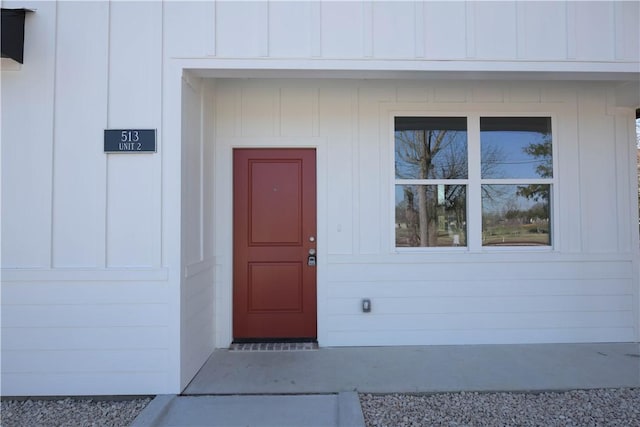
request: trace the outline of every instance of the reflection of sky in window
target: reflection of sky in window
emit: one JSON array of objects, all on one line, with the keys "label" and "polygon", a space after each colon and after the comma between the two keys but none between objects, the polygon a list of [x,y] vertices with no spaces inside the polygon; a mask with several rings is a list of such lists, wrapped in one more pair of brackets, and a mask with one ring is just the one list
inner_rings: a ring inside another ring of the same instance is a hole
[{"label": "reflection of sky in window", "polygon": [[539,132],[516,131],[481,131],[482,178],[541,178],[536,168],[551,162],[551,157],[536,156],[525,153],[524,149],[532,144],[541,144],[547,140],[548,136]]}]

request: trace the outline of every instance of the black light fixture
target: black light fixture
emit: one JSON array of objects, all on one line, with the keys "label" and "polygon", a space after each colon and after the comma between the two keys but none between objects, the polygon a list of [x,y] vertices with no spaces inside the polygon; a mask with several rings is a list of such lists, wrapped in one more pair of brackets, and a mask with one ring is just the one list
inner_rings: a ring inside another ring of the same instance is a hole
[{"label": "black light fixture", "polygon": [[27,9],[9,9],[1,8],[1,21],[0,25],[1,31],[0,37],[1,53],[1,58],[10,58],[21,64],[23,63],[24,45],[24,29],[25,15],[33,10]]}]

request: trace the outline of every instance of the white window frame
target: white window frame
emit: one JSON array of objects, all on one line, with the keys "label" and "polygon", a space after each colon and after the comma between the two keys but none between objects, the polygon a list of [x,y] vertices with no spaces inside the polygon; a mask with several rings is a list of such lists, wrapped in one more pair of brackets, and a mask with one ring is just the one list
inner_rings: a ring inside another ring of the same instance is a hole
[{"label": "white window frame", "polygon": [[[532,111],[509,112],[505,111],[470,111],[463,108],[459,111],[448,112],[423,110],[419,111],[394,111],[390,113],[390,138],[389,157],[390,184],[389,188],[390,202],[390,240],[393,252],[400,253],[466,252],[471,253],[516,252],[555,252],[558,246],[558,230],[557,226],[559,218],[557,198],[558,192],[558,138],[559,130],[555,113],[550,112]],[[467,179],[441,180],[414,180],[396,179],[395,174],[395,117],[467,117]],[[460,184],[466,186],[466,219],[467,223],[466,236],[466,246],[452,247],[396,247],[395,212],[395,186],[404,185],[417,185]],[[520,179],[482,179],[481,174],[481,156],[480,117],[549,117],[551,122],[553,178]],[[533,183],[550,185],[550,244],[538,246],[482,246],[482,204],[481,189],[483,184],[527,185]]]}]

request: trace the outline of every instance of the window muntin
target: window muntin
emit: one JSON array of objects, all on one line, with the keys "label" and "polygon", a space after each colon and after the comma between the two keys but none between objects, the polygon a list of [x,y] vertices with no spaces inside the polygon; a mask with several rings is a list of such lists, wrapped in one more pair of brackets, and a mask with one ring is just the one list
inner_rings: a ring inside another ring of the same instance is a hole
[{"label": "window muntin", "polygon": [[[554,179],[551,117],[395,117],[394,147],[395,167],[395,246],[399,248],[468,246],[473,249],[504,246],[517,247],[552,246],[552,201]],[[471,124],[467,127],[468,120],[476,121]]]},{"label": "window muntin", "polygon": [[466,246],[466,207],[468,167],[467,117],[395,117],[394,148],[396,186],[395,195],[395,241],[397,247],[425,247]]}]

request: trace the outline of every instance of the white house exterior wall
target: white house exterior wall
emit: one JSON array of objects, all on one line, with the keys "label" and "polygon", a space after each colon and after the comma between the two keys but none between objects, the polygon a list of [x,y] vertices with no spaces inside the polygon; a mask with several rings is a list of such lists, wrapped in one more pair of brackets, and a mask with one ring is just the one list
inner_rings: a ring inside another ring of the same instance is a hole
[{"label": "white house exterior wall", "polygon": [[[217,181],[216,214],[221,225],[231,221],[231,148],[247,146],[314,146],[318,148],[320,187],[319,204],[319,309],[319,342],[325,346],[366,345],[631,341],[637,340],[636,232],[632,230],[634,183],[628,179],[635,147],[630,141],[634,118],[630,111],[606,113],[606,85],[590,84],[447,82],[219,80],[217,84],[216,169],[223,174]],[[394,249],[392,208],[393,156],[390,113],[396,112],[466,114],[550,114],[554,119],[554,142],[558,159],[553,249],[543,251],[520,248],[496,251],[486,248],[463,253],[427,250],[422,253],[399,253]],[[231,248],[230,230],[219,230],[217,252],[228,253]],[[360,299],[370,298],[374,307],[371,314],[361,313]],[[227,345],[231,338],[228,334],[219,336],[218,345]],[[219,310],[221,323],[228,310]],[[228,257],[223,269],[231,269]],[[230,289],[230,282],[217,285]]]},{"label": "white house exterior wall", "polygon": [[[640,104],[637,98],[640,47],[638,2],[242,2],[4,1],[1,6],[35,9],[27,17],[24,65],[2,60],[1,365],[3,395],[74,395],[179,393],[214,349],[231,342],[231,149],[243,146],[302,146],[318,148],[318,342],[324,346],[361,345],[629,341],[639,340],[638,247],[633,109]],[[553,117],[557,167],[554,248],[546,251],[396,253],[393,248],[391,131],[390,116],[397,111],[452,113],[545,113]],[[102,145],[104,128],[146,128],[158,130],[158,153],[141,155],[104,154]],[[358,304],[363,297],[372,298],[373,313],[362,315]]]}]

